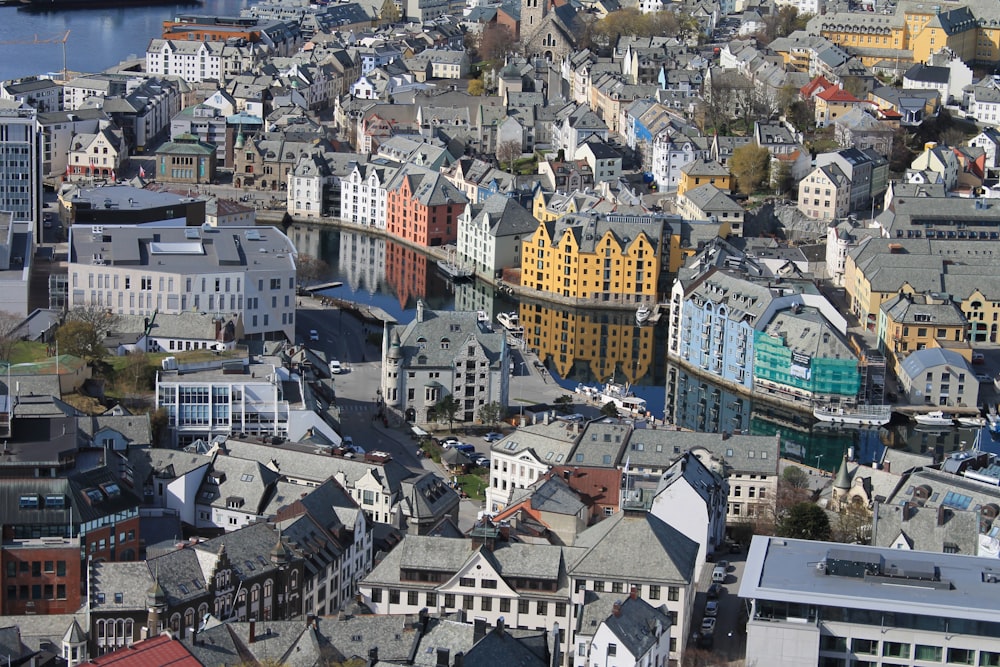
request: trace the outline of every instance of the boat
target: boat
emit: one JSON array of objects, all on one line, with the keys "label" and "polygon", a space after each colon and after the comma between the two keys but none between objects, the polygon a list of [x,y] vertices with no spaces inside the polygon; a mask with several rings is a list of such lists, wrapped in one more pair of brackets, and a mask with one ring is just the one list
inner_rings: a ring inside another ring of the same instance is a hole
[{"label": "boat", "polygon": [[614,404],[620,413],[636,416],[641,416],[647,414],[646,400],[636,396],[631,390],[631,385],[627,383],[623,385],[610,380],[606,384],[595,387],[580,384],[576,387],[575,391],[598,403],[602,406],[610,402]]},{"label": "boat", "polygon": [[502,312],[497,315],[496,318],[500,325],[509,332],[519,335],[523,333],[523,328],[519,323],[519,317],[517,313],[513,311],[509,312]]},{"label": "boat", "polygon": [[854,407],[834,406],[818,406],[813,409],[813,416],[820,421],[833,423],[871,426],[881,426],[889,422],[891,418],[891,405],[873,405],[863,404]]},{"label": "boat", "polygon": [[475,274],[472,269],[465,268],[454,262],[444,259],[437,261],[438,268],[453,281],[459,281],[469,279]]},{"label": "boat", "polygon": [[639,327],[646,323],[649,319],[651,314],[651,310],[645,305],[640,305],[635,314],[636,323]]},{"label": "boat", "polygon": [[932,411],[924,414],[917,414],[913,416],[914,421],[919,425],[928,426],[954,426],[954,417],[941,411]]},{"label": "boat", "polygon": [[995,407],[991,406],[986,416],[987,424],[992,435],[1000,435],[1000,418]]},{"label": "boat", "polygon": [[979,416],[961,416],[957,418],[957,420],[960,426],[979,428],[986,426],[987,422],[986,418]]}]

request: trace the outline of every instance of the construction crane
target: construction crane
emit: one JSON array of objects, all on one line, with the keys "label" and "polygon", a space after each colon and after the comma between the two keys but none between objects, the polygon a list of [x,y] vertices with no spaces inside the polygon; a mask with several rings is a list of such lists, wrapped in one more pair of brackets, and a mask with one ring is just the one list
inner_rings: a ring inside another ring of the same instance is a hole
[{"label": "construction crane", "polygon": [[67,56],[66,45],[71,31],[67,30],[61,35],[49,38],[41,38],[36,33],[32,38],[28,38],[17,40],[6,40],[0,41],[0,45],[31,45],[58,44],[62,44],[63,68],[63,74],[64,80],[68,79]]}]

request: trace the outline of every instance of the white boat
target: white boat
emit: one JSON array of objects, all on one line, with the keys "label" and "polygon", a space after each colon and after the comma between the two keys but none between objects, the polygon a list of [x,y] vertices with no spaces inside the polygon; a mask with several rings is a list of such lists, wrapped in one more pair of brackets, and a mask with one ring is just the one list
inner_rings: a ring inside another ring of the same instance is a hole
[{"label": "white boat", "polygon": [[960,426],[977,428],[981,428],[985,426],[987,422],[986,418],[979,416],[965,416],[961,417],[958,417],[957,420]]},{"label": "white boat", "polygon": [[519,323],[519,318],[516,312],[510,311],[512,312],[501,312],[495,317],[502,327],[508,331],[515,334],[519,334],[523,333],[523,328]]},{"label": "white boat", "polygon": [[603,386],[593,387],[581,384],[576,387],[576,392],[584,395],[588,398],[597,402],[602,406],[610,402],[614,404],[620,413],[638,416],[645,415],[647,411],[645,399],[637,396],[631,391],[630,383],[620,384],[610,381]]},{"label": "white boat", "polygon": [[651,314],[651,310],[645,305],[640,305],[635,314],[636,324],[639,326],[641,326],[648,321]]},{"label": "white boat", "polygon": [[453,262],[442,259],[437,262],[439,269],[451,279],[457,281],[471,278],[474,274],[473,270],[461,266]]},{"label": "white boat", "polygon": [[917,414],[913,416],[914,421],[919,425],[930,426],[954,426],[954,417],[941,411],[932,411],[925,414]]},{"label": "white boat", "polygon": [[864,404],[853,407],[833,406],[819,406],[813,409],[814,417],[820,421],[834,423],[870,426],[880,426],[889,422],[891,418],[891,406],[885,405],[870,405]]}]

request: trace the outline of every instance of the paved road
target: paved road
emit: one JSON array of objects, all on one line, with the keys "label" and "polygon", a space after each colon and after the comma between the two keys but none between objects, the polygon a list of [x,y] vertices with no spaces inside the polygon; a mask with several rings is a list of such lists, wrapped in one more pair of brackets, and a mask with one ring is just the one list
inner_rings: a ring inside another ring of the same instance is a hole
[{"label": "paved road", "polygon": [[[745,655],[746,641],[743,603],[738,596],[739,583],[743,574],[745,562],[745,553],[719,556],[729,561],[728,573],[723,586],[723,592],[719,597],[719,607],[713,645],[711,653],[727,661],[740,661]],[[715,565],[705,562],[697,588],[694,611],[692,615],[691,633],[697,631],[701,624],[707,599],[707,590],[712,582],[712,575]]]}]

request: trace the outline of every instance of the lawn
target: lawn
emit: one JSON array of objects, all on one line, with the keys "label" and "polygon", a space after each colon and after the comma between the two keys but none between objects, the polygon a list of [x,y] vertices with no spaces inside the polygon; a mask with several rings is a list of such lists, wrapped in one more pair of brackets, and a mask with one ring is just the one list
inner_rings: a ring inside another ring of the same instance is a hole
[{"label": "lawn", "polygon": [[485,493],[487,486],[486,477],[473,473],[463,475],[458,476],[458,484],[472,500],[480,501],[485,500]]},{"label": "lawn", "polygon": [[46,344],[41,342],[27,341],[20,341],[14,344],[10,361],[12,364],[29,363],[45,360],[49,356]]}]

